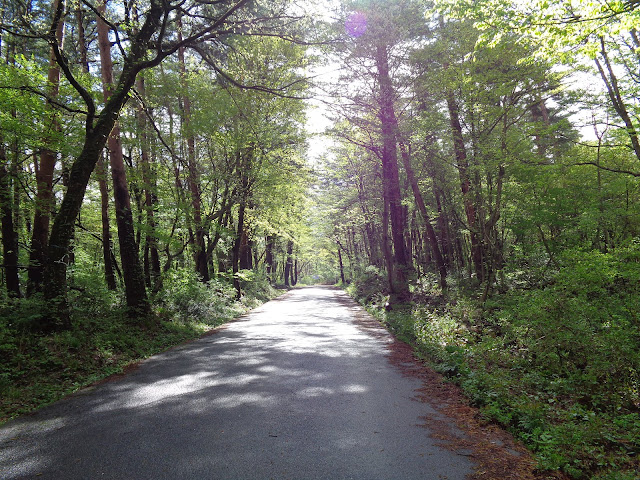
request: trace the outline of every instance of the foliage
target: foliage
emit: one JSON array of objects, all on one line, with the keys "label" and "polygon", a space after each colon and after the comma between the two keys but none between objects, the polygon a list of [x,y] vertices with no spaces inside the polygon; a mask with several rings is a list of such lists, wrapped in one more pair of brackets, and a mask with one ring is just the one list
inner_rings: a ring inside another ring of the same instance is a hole
[{"label": "foliage", "polygon": [[159,295],[160,313],[169,319],[189,323],[195,322],[213,326],[242,313],[242,307],[235,302],[235,293],[232,283],[225,279],[213,279],[206,283],[201,282],[196,273],[192,269],[183,268],[170,271],[163,281],[164,288]]},{"label": "foliage", "polygon": [[[376,312],[403,340],[413,342],[418,352],[446,377],[460,384],[472,402],[481,408],[486,418],[503,424],[534,450],[542,469],[562,469],[574,478],[632,478],[640,445],[640,358],[637,353],[640,346],[640,248],[637,242],[606,254],[567,249],[560,257],[561,267],[555,271],[545,288],[515,289],[494,297],[481,308],[473,299],[454,292],[449,293],[448,303],[416,303],[411,310],[385,312],[376,307]],[[365,291],[357,287],[351,289],[352,294]]]}]

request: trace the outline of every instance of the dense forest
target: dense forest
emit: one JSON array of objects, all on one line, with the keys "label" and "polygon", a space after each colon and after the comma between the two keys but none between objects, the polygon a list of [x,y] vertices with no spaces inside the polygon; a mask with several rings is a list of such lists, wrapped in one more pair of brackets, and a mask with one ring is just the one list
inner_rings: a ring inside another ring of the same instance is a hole
[{"label": "dense forest", "polygon": [[[312,283],[340,284],[449,380],[457,382],[485,418],[508,428],[537,454],[540,470],[560,470],[574,478],[635,479],[640,473],[640,116],[640,6],[636,1],[379,0],[333,1],[214,1],[0,0],[0,209],[2,249],[0,287],[0,417],[7,418],[39,406],[140,358],[196,335],[278,294],[278,289]],[[332,122],[323,137],[313,132],[312,100]]]}]

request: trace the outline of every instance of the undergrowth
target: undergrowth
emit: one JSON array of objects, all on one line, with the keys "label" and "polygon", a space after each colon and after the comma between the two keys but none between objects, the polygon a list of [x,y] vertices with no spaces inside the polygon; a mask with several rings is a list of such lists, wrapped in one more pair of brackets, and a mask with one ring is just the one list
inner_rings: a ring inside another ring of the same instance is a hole
[{"label": "undergrowth", "polygon": [[560,266],[555,272],[544,272],[548,278],[543,285],[524,285],[495,294],[483,306],[461,282],[443,295],[427,282],[418,282],[413,291],[415,302],[385,311],[382,295],[371,292],[379,282],[378,275],[367,275],[348,289],[401,339],[414,345],[417,353],[447,378],[461,385],[472,404],[480,408],[487,420],[502,424],[534,451],[542,470],[561,470],[576,479],[627,480],[640,478],[640,262],[640,249],[634,246],[611,254],[570,251],[558,259]]},{"label": "undergrowth", "polygon": [[148,318],[127,318],[122,298],[103,287],[101,282],[76,278],[76,287],[71,294],[73,317],[71,329],[55,333],[43,334],[37,327],[45,309],[44,301],[37,297],[17,301],[3,300],[0,305],[0,423],[55,401],[64,396],[114,373],[121,372],[126,366],[188,340],[196,338],[213,328],[232,319],[278,294],[263,278],[255,277],[243,282],[244,295],[239,302],[235,300],[235,291],[228,279],[214,279],[204,285],[190,270],[172,271],[164,280],[164,287],[152,301],[153,312]]}]

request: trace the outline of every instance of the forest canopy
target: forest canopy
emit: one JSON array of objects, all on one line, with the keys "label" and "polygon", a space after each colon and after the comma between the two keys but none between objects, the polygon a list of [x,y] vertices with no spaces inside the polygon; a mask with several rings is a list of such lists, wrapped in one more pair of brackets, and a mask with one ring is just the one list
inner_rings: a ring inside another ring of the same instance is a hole
[{"label": "forest canopy", "polygon": [[[306,1],[0,0],[0,350],[4,416],[21,412],[21,395],[38,381],[24,373],[30,369],[59,379],[71,391],[81,370],[85,379],[151,351],[145,331],[163,331],[170,343],[199,332],[296,284],[326,283],[342,285],[453,381],[457,381],[488,418],[509,427],[537,453],[542,469],[562,470],[575,478],[636,478],[640,432],[640,103],[640,7],[636,1],[380,0]],[[321,135],[315,122],[331,124]]]}]

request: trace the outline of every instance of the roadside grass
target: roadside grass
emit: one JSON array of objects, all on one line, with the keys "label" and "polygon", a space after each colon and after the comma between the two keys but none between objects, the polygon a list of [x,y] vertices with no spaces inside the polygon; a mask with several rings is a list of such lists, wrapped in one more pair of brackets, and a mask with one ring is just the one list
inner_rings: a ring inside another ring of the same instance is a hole
[{"label": "roadside grass", "polygon": [[153,313],[145,318],[129,319],[118,295],[103,288],[99,282],[89,282],[79,285],[72,295],[73,315],[72,329],[44,335],[38,327],[45,306],[43,300],[38,297],[0,303],[0,423],[48,404],[112,374],[122,372],[126,367],[143,359],[192,339],[198,338],[208,331],[233,319],[281,293],[259,277],[243,284],[244,297],[236,302],[233,286],[225,279],[213,280],[207,284],[200,283],[192,273],[185,270],[172,273],[164,279],[164,288],[152,301]]},{"label": "roadside grass", "polygon": [[562,267],[538,288],[513,288],[494,296],[482,306],[460,283],[442,296],[434,282],[419,282],[413,292],[415,303],[395,306],[389,312],[383,307],[387,298],[383,293],[370,293],[381,283],[371,273],[347,289],[400,339],[415,346],[416,354],[451,381],[460,385],[471,402],[487,420],[503,425],[534,452],[541,470],[561,470],[576,479],[611,480],[640,479],[640,305],[640,254],[636,248],[611,254],[567,252],[562,259]]}]

